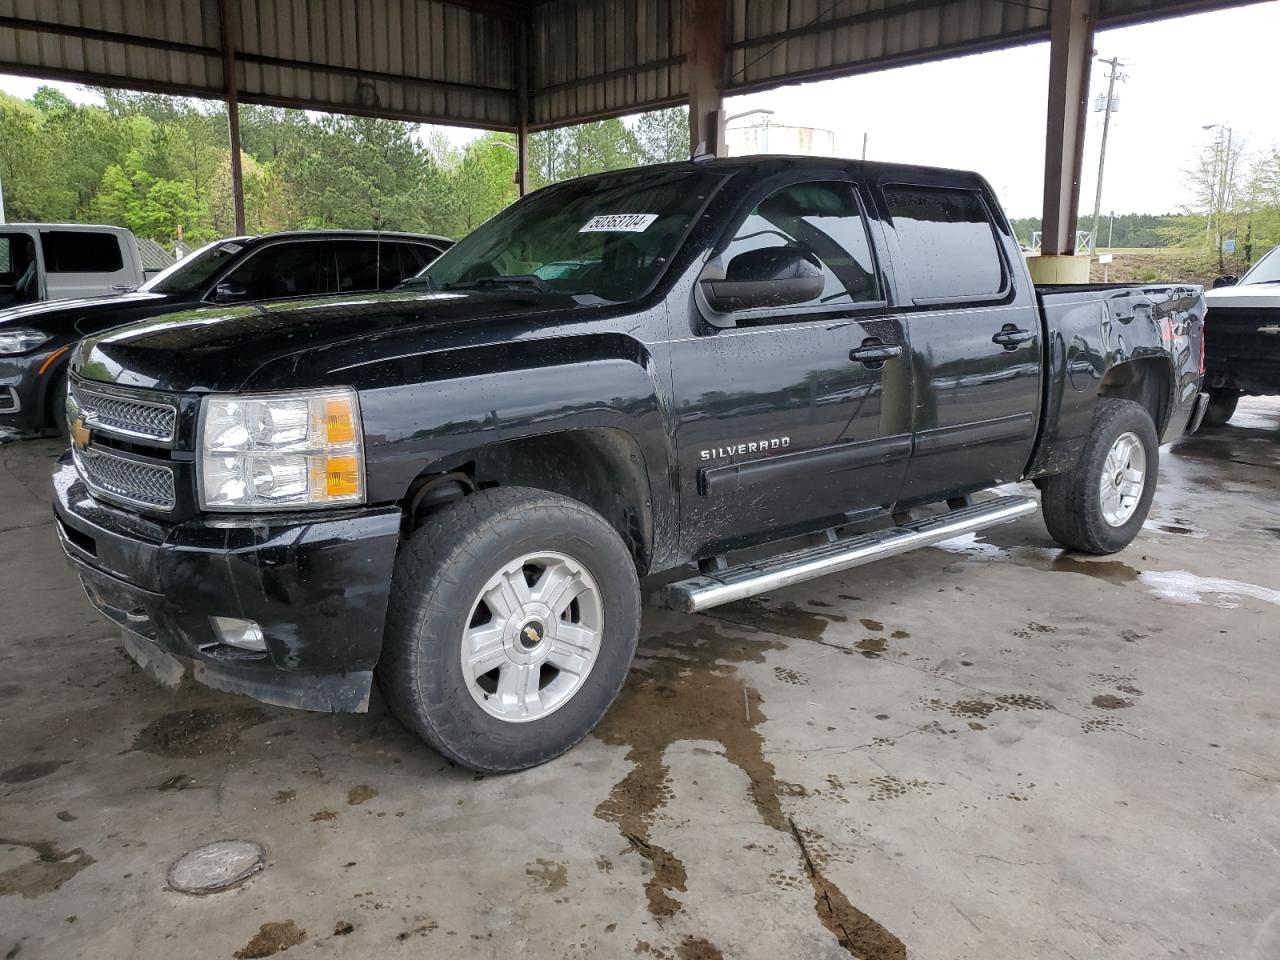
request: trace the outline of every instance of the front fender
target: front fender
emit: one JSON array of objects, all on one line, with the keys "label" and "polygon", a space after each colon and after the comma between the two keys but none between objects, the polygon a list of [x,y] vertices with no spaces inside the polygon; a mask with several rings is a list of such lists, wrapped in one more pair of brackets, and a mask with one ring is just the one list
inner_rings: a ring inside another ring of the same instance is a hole
[{"label": "front fender", "polygon": [[598,334],[517,341],[417,356],[398,365],[395,385],[379,386],[391,375],[385,370],[360,389],[361,414],[364,425],[370,502],[398,502],[419,474],[451,469],[474,457],[477,450],[496,443],[576,430],[611,428],[629,435],[640,452],[652,503],[655,561],[661,562],[673,541],[678,517],[669,404],[659,366],[644,345],[624,334]]}]

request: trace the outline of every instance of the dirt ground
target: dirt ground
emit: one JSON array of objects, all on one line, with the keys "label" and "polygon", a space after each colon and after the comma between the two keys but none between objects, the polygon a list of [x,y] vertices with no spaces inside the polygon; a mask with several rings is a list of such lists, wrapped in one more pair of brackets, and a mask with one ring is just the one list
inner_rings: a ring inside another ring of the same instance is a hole
[{"label": "dirt ground", "polygon": [[[1280,946],[1280,402],[1248,400],[1228,428],[1165,449],[1155,509],[1138,542],[1118,556],[1098,561],[1057,551],[1038,517],[696,617],[647,611],[640,657],[624,694],[597,733],[561,760],[517,776],[481,777],[452,768],[404,732],[377,701],[368,716],[293,713],[198,688],[162,691],[136,669],[84,600],[53,539],[46,485],[51,442],[0,447],[0,955],[9,960],[290,957],[807,958],[990,960],[1165,958],[1277,960]],[[197,899],[167,889],[166,870],[183,852],[218,838],[252,840],[266,848],[267,868],[236,889]]]}]

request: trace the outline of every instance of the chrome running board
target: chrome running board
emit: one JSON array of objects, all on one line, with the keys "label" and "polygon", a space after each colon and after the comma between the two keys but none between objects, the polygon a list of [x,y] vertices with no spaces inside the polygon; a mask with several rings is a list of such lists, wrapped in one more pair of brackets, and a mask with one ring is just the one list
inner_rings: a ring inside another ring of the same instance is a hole
[{"label": "chrome running board", "polygon": [[1018,496],[1006,496],[889,528],[796,550],[758,561],[738,565],[663,586],[650,599],[654,604],[683,612],[694,613],[764,592],[866,564],[997,525],[1010,522],[1036,512],[1037,504],[1034,499]]}]

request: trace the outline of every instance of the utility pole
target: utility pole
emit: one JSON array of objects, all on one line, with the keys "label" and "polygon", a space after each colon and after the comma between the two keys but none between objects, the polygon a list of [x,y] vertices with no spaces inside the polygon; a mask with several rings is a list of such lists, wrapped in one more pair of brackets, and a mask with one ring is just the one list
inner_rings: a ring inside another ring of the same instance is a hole
[{"label": "utility pole", "polygon": [[1127,76],[1119,71],[1125,64],[1118,58],[1113,57],[1109,59],[1099,58],[1100,62],[1110,65],[1111,69],[1108,75],[1108,86],[1104,111],[1104,121],[1101,141],[1093,221],[1092,237],[1090,241],[1090,256],[1095,252],[1098,232],[1100,225],[1100,218],[1104,168],[1110,117],[1113,111],[1115,84],[1117,80],[1123,81]]},{"label": "utility pole", "polygon": [[869,133],[864,131],[862,142],[862,147],[861,158],[864,162],[866,159]]},{"label": "utility pole", "polygon": [[1210,217],[1206,227],[1214,235],[1220,271],[1224,270],[1223,225],[1231,182],[1231,172],[1232,168],[1231,149],[1233,130],[1229,123],[1218,123],[1201,126],[1206,131],[1214,129],[1218,130],[1215,146],[1214,182],[1211,191]]}]

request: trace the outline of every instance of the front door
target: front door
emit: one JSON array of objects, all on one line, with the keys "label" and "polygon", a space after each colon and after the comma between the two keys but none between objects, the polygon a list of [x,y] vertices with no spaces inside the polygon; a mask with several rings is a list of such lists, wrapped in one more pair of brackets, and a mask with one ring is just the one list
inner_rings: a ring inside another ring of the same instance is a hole
[{"label": "front door", "polygon": [[707,269],[725,269],[736,256],[765,246],[795,248],[822,268],[823,292],[806,303],[716,315],[700,297],[684,331],[674,319],[672,352],[677,450],[680,471],[683,545],[693,555],[706,556],[779,536],[817,529],[893,509],[910,451],[910,377],[903,321],[888,315],[883,283],[856,185],[846,179],[774,183],[747,199],[735,225],[717,247]]},{"label": "front door", "polygon": [[1027,465],[1035,439],[1041,392],[1042,372],[1040,314],[1025,268],[1014,270],[1018,249],[979,183],[964,189],[953,184],[889,183],[882,190],[897,251],[895,274],[909,332],[914,395],[913,412],[914,451],[901,498],[904,504],[930,502],[1020,478]]}]

